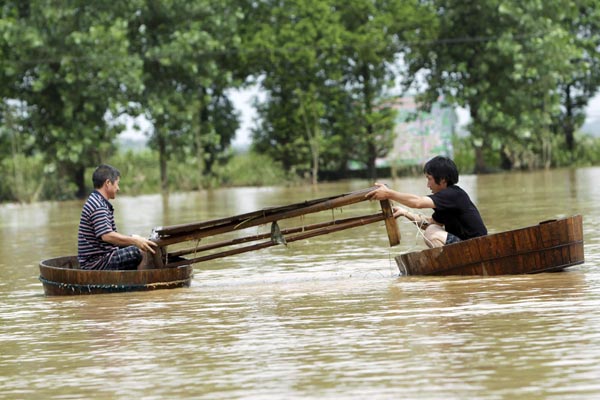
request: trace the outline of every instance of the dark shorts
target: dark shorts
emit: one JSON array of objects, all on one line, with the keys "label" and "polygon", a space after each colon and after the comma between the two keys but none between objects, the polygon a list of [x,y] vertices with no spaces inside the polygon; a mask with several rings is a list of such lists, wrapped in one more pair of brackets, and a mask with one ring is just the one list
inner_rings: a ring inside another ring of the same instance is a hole
[{"label": "dark shorts", "polygon": [[450,233],[447,233],[447,238],[445,243],[446,245],[448,244],[457,243],[461,241],[461,239],[454,235]]},{"label": "dark shorts", "polygon": [[130,246],[123,248],[119,248],[112,256],[109,262],[104,269],[113,270],[129,270],[136,269],[142,260],[142,254],[140,250],[135,246]]}]

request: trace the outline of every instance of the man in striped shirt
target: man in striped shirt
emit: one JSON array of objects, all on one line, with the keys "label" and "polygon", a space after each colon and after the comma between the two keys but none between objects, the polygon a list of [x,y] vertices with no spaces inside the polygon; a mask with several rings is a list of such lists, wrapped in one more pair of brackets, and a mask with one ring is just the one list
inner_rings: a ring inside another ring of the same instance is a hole
[{"label": "man in striped shirt", "polygon": [[109,165],[103,164],[96,168],[92,177],[94,190],[89,196],[82,210],[78,234],[78,261],[82,269],[120,270],[137,269],[147,264],[148,252],[155,253],[156,243],[137,235],[128,236],[118,233],[114,219],[114,210],[112,205],[108,200],[114,199],[119,189],[120,172],[115,168]]}]

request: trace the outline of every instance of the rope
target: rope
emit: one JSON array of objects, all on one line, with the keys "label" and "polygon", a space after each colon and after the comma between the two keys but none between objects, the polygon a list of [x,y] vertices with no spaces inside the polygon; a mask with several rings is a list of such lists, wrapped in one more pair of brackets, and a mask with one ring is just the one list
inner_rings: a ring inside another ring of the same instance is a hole
[{"label": "rope", "polygon": [[[420,224],[416,221],[412,221],[405,218],[408,222],[416,228],[415,239],[415,243],[406,253],[415,251],[415,247],[417,244],[418,238],[421,237],[426,244],[431,242],[424,234],[424,230],[420,228],[424,225],[422,223]],[[401,257],[394,257],[398,266],[399,274],[401,276],[408,276],[408,270]],[[420,221],[426,215],[420,214],[415,214],[419,217]]]},{"label": "rope", "polygon": [[[408,220],[410,219],[405,218],[408,222],[416,228],[415,239],[415,244],[406,253],[410,252],[415,251],[415,247],[417,243],[419,236],[427,243],[432,243],[424,234],[424,230],[420,228],[424,225],[423,224],[422,219],[427,217],[422,214],[416,214],[419,218],[421,221],[420,225],[417,221]],[[391,255],[391,249],[388,253],[388,257],[396,259],[396,263],[398,267],[400,276],[407,276],[407,269],[402,260],[401,259]],[[390,261],[391,264],[391,258]]]},{"label": "rope", "polygon": [[202,239],[198,238],[194,247],[194,251],[193,255],[195,258],[198,252],[198,248],[201,240]]},{"label": "rope", "polygon": [[401,276],[406,276],[408,275],[408,271],[404,262],[401,258],[396,258],[397,262],[399,259],[400,263],[396,263],[398,264],[399,274]]},{"label": "rope", "polygon": [[[415,226],[416,230],[415,239],[415,243],[416,243],[419,236],[423,239],[426,244],[432,245],[432,242],[424,235],[424,231],[421,227],[423,226],[423,223],[420,224],[416,221],[412,221],[407,219],[409,223],[410,223]],[[419,214],[415,214],[420,218],[418,219],[426,218],[425,215],[418,213]]]}]

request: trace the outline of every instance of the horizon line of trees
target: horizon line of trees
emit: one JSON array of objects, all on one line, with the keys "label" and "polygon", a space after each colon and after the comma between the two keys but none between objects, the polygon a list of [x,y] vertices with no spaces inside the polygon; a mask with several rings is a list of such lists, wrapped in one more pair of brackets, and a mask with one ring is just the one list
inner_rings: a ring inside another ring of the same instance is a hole
[{"label": "horizon line of trees", "polygon": [[[468,145],[472,150],[475,173],[498,169],[550,167],[566,157],[575,163],[578,154],[577,131],[585,120],[585,108],[600,86],[600,12],[595,0],[548,0],[540,3],[511,0],[209,0],[52,1],[48,0],[0,0],[0,167],[12,181],[7,184],[17,186],[27,179],[73,183],[75,197],[86,196],[86,170],[110,158],[116,153],[115,138],[124,128],[119,117],[142,115],[153,124],[148,146],[157,153],[161,191],[169,189],[169,165],[182,164],[199,177],[198,188],[210,181],[232,155],[231,144],[240,122],[227,91],[255,82],[266,94],[266,100],[256,106],[261,123],[252,133],[252,152],[269,157],[291,175],[309,176],[315,184],[321,169],[343,174],[351,160],[361,162],[374,180],[376,176],[375,160],[386,155],[393,142],[395,113],[388,103],[396,87],[416,93],[424,111],[438,99],[470,110]],[[24,178],[21,171],[36,163],[44,168],[33,177]]]}]

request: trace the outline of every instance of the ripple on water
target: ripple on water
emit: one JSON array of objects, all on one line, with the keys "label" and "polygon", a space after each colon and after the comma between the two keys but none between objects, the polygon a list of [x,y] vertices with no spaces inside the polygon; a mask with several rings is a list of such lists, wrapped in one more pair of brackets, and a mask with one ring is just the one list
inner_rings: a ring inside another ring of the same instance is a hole
[{"label": "ripple on water", "polygon": [[[505,277],[399,277],[393,255],[420,247],[420,238],[402,222],[403,245],[390,249],[383,226],[366,227],[353,231],[196,265],[192,287],[151,292],[55,298],[43,296],[36,263],[46,255],[73,254],[72,236],[77,229],[65,223],[78,213],[81,205],[47,206],[39,218],[27,218],[27,205],[18,210],[29,224],[21,228],[11,213],[8,233],[0,227],[0,251],[12,262],[0,265],[0,387],[7,398],[114,398],[176,399],[289,398],[350,399],[357,398],[466,399],[495,399],[512,398],[543,399],[596,398],[599,394],[600,297],[600,222],[597,202],[587,187],[597,180],[597,172],[576,175],[582,186],[554,192],[555,182],[564,182],[564,170],[550,176],[538,175],[467,177],[465,183],[478,200],[493,230],[527,225],[572,211],[584,214],[585,264],[563,273]],[[185,221],[196,215],[220,215],[229,210],[211,208],[210,193],[177,195],[169,218]],[[128,201],[130,214],[121,215],[124,232],[145,220]],[[255,205],[272,195],[271,191],[246,189],[243,197]],[[280,189],[280,203],[298,201],[294,190]],[[400,180],[397,187],[422,188],[422,181]],[[218,205],[242,203],[225,189],[219,192],[229,200]],[[34,231],[42,237],[31,247],[25,247]],[[512,181],[515,189],[507,206],[505,193]],[[162,209],[146,205],[157,219]],[[9,247],[8,235],[18,235]]]}]

